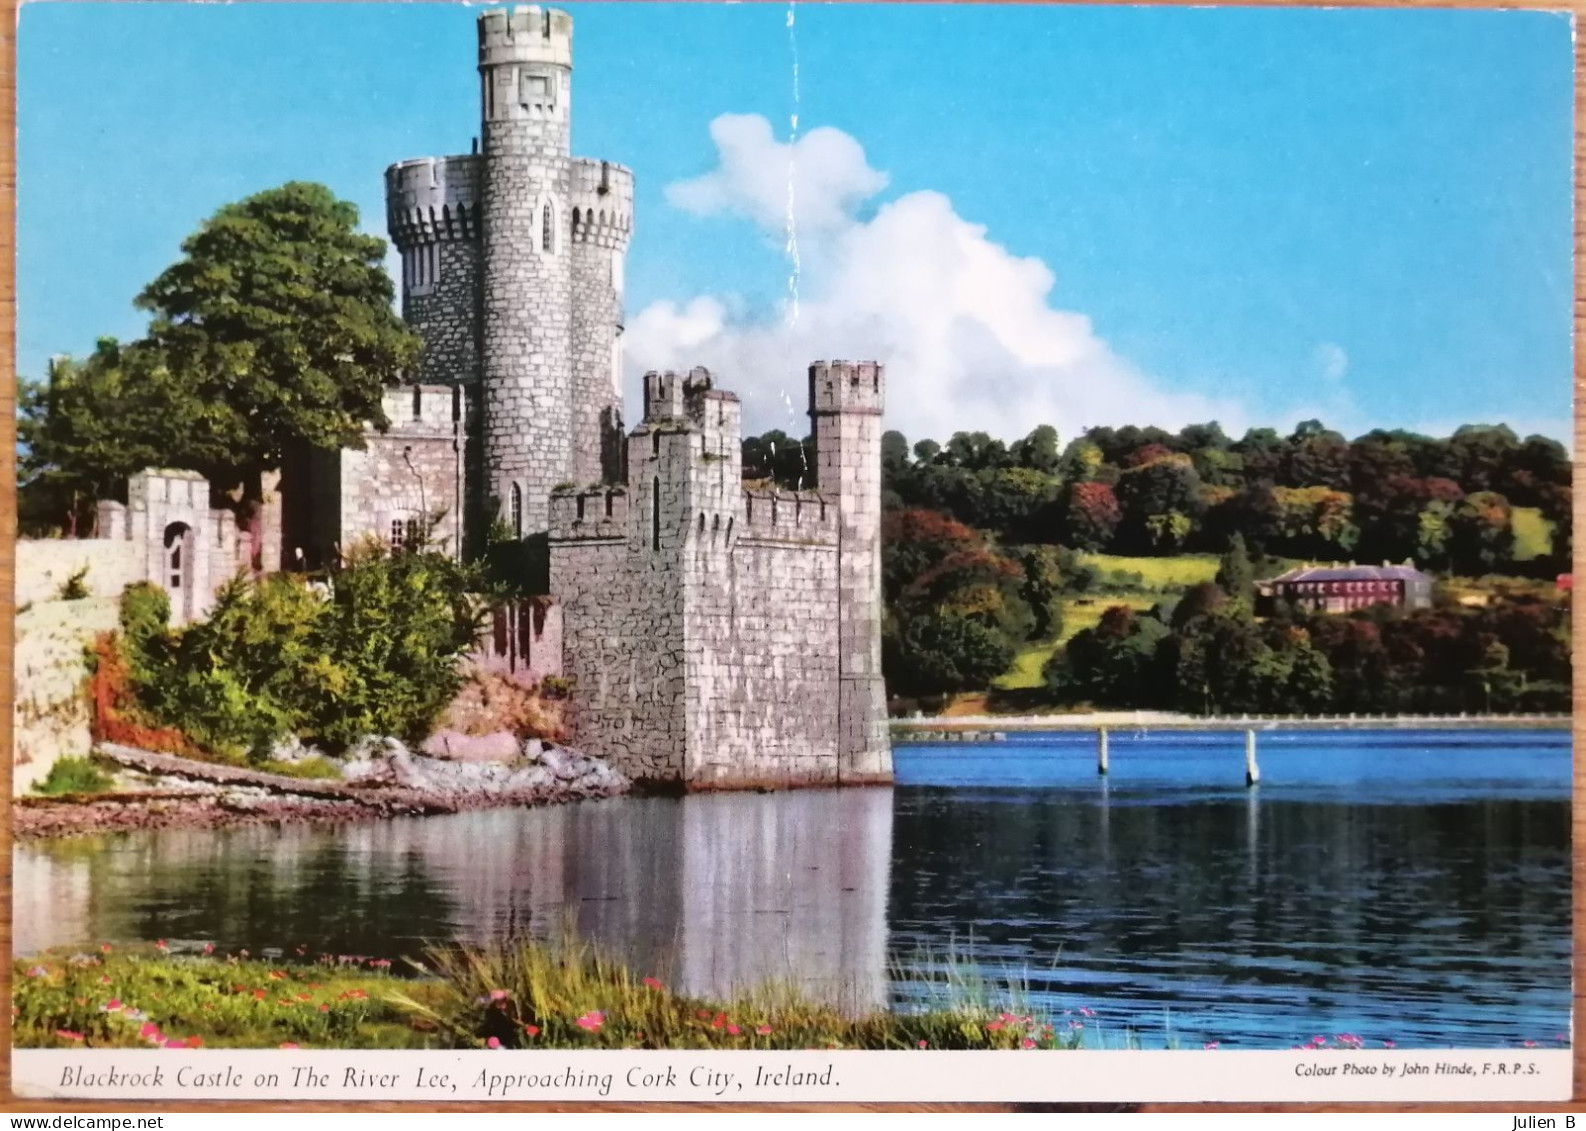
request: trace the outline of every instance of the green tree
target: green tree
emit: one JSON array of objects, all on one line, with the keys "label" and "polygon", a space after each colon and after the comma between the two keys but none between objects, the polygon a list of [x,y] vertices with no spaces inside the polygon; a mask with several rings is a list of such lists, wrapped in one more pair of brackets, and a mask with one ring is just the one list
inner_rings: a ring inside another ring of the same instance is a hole
[{"label": "green tree", "polygon": [[194,454],[191,437],[203,429],[207,408],[175,379],[159,351],[143,343],[123,344],[106,337],[85,360],[62,358],[52,362],[48,383],[23,382],[19,389],[18,423],[19,457],[19,505],[26,531],[58,526],[73,537],[88,531],[96,500],[110,497],[120,481],[143,468],[154,466],[189,466]]},{"label": "green tree", "polygon": [[152,314],[149,338],[178,379],[183,395],[204,407],[188,443],[186,464],[217,480],[243,483],[245,517],[256,522],[263,472],[280,467],[287,453],[301,446],[330,449],[361,446],[364,426],[387,427],[380,396],[419,357],[420,341],[393,312],[393,285],[383,266],[386,242],[358,231],[358,210],[319,184],[293,182],[222,207],[182,244],[183,257],[159,275],[137,298],[138,307]]},{"label": "green tree", "polygon": [[1235,532],[1230,539],[1229,548],[1222,557],[1215,581],[1216,585],[1234,599],[1252,602],[1255,572],[1241,533]]}]

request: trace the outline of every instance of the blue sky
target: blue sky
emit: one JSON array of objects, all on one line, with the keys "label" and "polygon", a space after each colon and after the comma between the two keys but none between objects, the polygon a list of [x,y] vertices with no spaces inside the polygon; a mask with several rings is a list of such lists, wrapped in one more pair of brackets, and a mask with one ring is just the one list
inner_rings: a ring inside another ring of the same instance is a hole
[{"label": "blue sky", "polygon": [[[627,163],[638,175],[637,228],[627,270],[630,367],[705,361],[746,396],[750,427],[799,426],[798,363],[825,355],[877,355],[889,362],[889,422],[915,436],[969,426],[1012,436],[1048,419],[1068,435],[1088,423],[1179,423],[1202,418],[1283,428],[1314,414],[1352,434],[1377,425],[1443,430],[1466,421],[1500,422],[1567,439],[1570,415],[1572,45],[1568,18],[1548,13],[969,6],[575,4],[574,152]],[[179,241],[220,204],[290,179],[320,180],[359,205],[367,228],[380,232],[382,169],[399,158],[465,151],[478,130],[473,8],[458,5],[156,4],[28,3],[19,25],[18,371],[38,376],[52,352],[85,353],[96,336],[140,333],[131,297],[177,255]],[[781,195],[797,187],[798,311],[788,304],[791,272]]]}]

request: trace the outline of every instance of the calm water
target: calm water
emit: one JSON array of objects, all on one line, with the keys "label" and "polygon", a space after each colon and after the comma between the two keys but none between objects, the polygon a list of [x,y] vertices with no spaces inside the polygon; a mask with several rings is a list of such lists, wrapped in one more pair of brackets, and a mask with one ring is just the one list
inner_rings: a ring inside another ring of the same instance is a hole
[{"label": "calm water", "polygon": [[928,965],[953,950],[1002,977],[1012,972],[1061,1024],[1094,1009],[1086,1034],[1099,1044],[1118,1040],[1125,1024],[1146,1044],[1286,1047],[1317,1034],[1351,1033],[1408,1047],[1507,1047],[1529,1040],[1552,1046],[1568,1027],[1570,980],[1570,748],[1566,732],[1397,732],[1263,735],[1261,787],[1244,790],[1242,735],[1169,732],[1112,735],[1110,778],[1097,780],[1091,736],[1030,735],[994,745],[898,748],[896,788],[636,799],[339,827],[154,832],[18,846],[15,867],[17,949],[151,939],[401,957],[432,941],[557,934],[566,923],[688,991],[710,993],[771,978],[791,979],[854,1008],[912,997],[895,964]]}]

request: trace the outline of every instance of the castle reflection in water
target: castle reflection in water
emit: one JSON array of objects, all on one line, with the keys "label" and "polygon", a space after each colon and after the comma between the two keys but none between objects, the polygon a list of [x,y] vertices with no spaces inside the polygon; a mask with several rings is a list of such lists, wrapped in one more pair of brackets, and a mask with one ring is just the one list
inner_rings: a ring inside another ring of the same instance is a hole
[{"label": "castle reflection in water", "polygon": [[652,798],[350,825],[165,831],[114,836],[73,850],[65,843],[18,846],[15,856],[15,951],[24,955],[47,947],[164,938],[174,946],[211,941],[225,949],[420,957],[426,943],[560,937],[565,928],[690,995],[713,996],[774,982],[796,983],[808,994],[856,1012],[883,1006],[887,997],[887,905],[893,818],[892,788],[795,791],[769,805],[759,795],[728,793]]}]

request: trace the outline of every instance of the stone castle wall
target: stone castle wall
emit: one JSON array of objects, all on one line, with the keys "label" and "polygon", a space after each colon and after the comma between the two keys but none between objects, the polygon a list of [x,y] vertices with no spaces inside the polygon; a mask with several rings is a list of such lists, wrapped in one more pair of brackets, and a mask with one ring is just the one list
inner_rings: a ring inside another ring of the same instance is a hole
[{"label": "stone castle wall", "polygon": [[[615,762],[629,777],[701,790],[846,783],[857,762],[844,751],[857,747],[869,757],[864,780],[890,780],[890,755],[868,739],[878,728],[885,737],[885,714],[849,725],[842,710],[874,707],[843,694],[843,535],[860,521],[843,522],[847,492],[746,490],[741,479],[741,411],[736,396],[713,389],[707,372],[651,375],[645,379],[645,418],[629,437],[627,488],[560,490],[551,499],[551,590],[562,604],[566,671],[573,681],[571,717],[577,744]],[[868,444],[879,475],[879,433],[848,423],[860,445]],[[867,578],[871,560],[857,547],[847,576]],[[844,742],[849,730],[865,737]],[[862,672],[867,649],[854,664]]]},{"label": "stone castle wall", "polygon": [[633,175],[627,168],[605,162],[576,158],[571,165],[571,263],[572,281],[571,341],[574,440],[569,478],[580,485],[622,480],[620,455],[622,442],[621,336],[623,328],[624,261],[632,226]]},{"label": "stone castle wall", "polygon": [[406,545],[427,529],[430,543],[445,553],[460,555],[464,498],[465,395],[460,387],[441,385],[390,388],[384,396],[384,411],[391,424],[387,432],[366,431],[364,451],[348,449],[335,454],[340,551],[344,552],[359,539],[373,537],[391,546]]}]

